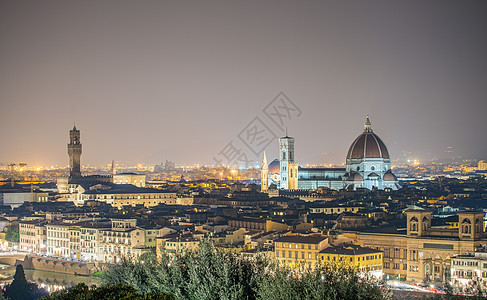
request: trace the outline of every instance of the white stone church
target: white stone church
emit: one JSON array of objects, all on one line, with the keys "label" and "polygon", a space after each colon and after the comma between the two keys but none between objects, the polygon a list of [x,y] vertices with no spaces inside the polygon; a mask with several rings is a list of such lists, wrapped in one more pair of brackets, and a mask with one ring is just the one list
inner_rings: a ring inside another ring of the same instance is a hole
[{"label": "white stone church", "polygon": [[261,177],[262,190],[267,191],[269,186],[274,184],[280,189],[285,189],[294,190],[299,189],[310,190],[324,187],[337,190],[346,188],[389,189],[397,190],[400,187],[396,177],[391,170],[391,161],[389,153],[384,143],[372,130],[370,121],[367,115],[363,133],[356,138],[351,145],[346,157],[346,168],[304,168],[299,166],[294,160],[294,138],[286,136],[279,139],[279,150],[280,156],[279,160],[275,160],[268,165],[265,153],[262,164]]}]

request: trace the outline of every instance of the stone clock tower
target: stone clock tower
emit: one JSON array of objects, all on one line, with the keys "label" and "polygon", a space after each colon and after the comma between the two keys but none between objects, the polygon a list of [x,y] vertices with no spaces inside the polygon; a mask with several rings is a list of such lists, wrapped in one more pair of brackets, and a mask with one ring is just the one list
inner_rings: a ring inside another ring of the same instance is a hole
[{"label": "stone clock tower", "polygon": [[68,145],[69,164],[70,172],[70,178],[81,177],[80,159],[82,151],[82,145],[80,141],[80,132],[74,124],[73,128],[70,132],[70,142]]}]

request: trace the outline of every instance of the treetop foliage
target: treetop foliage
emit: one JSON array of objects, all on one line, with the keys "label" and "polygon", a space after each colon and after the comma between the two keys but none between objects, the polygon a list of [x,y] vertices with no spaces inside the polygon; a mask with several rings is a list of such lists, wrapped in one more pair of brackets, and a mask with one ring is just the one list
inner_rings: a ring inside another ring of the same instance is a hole
[{"label": "treetop foliage", "polygon": [[197,252],[188,252],[174,256],[161,253],[159,261],[154,254],[145,255],[137,261],[125,259],[121,263],[110,268],[103,277],[103,283],[113,285],[122,284],[132,286],[140,293],[159,292],[172,294],[178,299],[222,299],[226,300],[241,299],[290,299],[387,299],[390,295],[379,287],[371,278],[358,276],[352,269],[341,266],[321,265],[313,269],[304,267],[298,271],[282,267],[267,259],[262,255],[247,258],[233,252],[217,250],[209,240],[203,240]]},{"label": "treetop foliage", "polygon": [[162,293],[151,292],[143,295],[137,291],[134,287],[122,284],[114,285],[106,285],[99,287],[94,286],[90,287],[83,283],[81,283],[72,288],[53,293],[51,296],[44,298],[44,300],[174,300],[174,296],[168,294]]},{"label": "treetop foliage", "polygon": [[17,224],[13,224],[6,227],[5,226],[4,232],[5,230],[5,240],[12,242],[19,242],[19,225]]}]

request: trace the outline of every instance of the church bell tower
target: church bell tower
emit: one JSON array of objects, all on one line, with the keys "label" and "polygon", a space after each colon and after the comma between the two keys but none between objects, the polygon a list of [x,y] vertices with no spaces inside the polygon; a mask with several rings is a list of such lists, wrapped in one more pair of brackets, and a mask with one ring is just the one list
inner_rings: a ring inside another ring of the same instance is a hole
[{"label": "church bell tower", "polygon": [[287,136],[286,132],[286,136],[279,139],[280,165],[280,189],[297,189],[297,165],[294,160],[294,138]]},{"label": "church bell tower", "polygon": [[262,163],[261,168],[261,192],[267,192],[268,190],[268,167],[266,155],[265,151],[264,151]]},{"label": "church bell tower", "polygon": [[69,164],[70,172],[70,178],[81,177],[80,159],[82,151],[82,145],[80,141],[80,132],[74,124],[73,128],[70,132],[70,142],[68,145]]}]

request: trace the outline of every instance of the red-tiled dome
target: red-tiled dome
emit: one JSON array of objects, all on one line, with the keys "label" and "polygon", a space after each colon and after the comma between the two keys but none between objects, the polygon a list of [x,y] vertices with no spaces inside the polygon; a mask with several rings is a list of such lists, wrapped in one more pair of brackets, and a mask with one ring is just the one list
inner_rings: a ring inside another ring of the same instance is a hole
[{"label": "red-tiled dome", "polygon": [[389,171],[384,174],[383,179],[385,181],[397,181],[397,177],[390,171]]},{"label": "red-tiled dome", "polygon": [[278,159],[275,159],[269,164],[268,169],[268,173],[271,174],[280,174],[280,163]]},{"label": "red-tiled dome", "polygon": [[381,139],[377,135],[372,132],[371,126],[368,116],[367,118],[364,131],[361,135],[357,137],[350,147],[347,155],[347,159],[377,158],[390,159],[388,151],[385,145]]},{"label": "red-tiled dome", "polygon": [[348,181],[363,181],[363,177],[358,173],[353,173],[348,177]]}]

